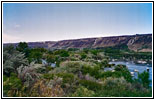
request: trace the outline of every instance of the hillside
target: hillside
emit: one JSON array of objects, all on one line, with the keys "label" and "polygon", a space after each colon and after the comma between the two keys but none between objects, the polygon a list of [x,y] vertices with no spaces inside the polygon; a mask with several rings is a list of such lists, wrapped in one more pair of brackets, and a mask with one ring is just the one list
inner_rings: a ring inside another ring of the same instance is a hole
[{"label": "hillside", "polygon": [[[152,34],[142,34],[140,35],[136,35],[120,36],[105,37],[93,38],[87,38],[79,39],[65,40],[59,41],[53,42],[55,41],[36,42],[28,42],[29,47],[33,48],[37,47],[41,47],[49,49],[54,49],[71,48],[88,48],[111,47],[120,47],[124,46],[131,50],[145,52],[151,52],[152,50]],[[16,46],[19,43],[16,43],[12,44]],[[5,47],[7,45],[11,43],[9,43],[8,44],[4,44]]]}]

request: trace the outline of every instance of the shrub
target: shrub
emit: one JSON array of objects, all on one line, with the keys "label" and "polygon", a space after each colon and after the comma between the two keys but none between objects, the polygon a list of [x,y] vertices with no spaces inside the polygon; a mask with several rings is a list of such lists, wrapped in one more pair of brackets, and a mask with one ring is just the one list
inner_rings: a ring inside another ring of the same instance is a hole
[{"label": "shrub", "polygon": [[100,90],[94,93],[96,94],[93,96],[98,97],[152,97],[152,95],[151,91],[139,91],[131,90],[133,91],[129,90],[125,90],[117,88],[114,88],[110,89],[106,89]]},{"label": "shrub", "polygon": [[117,78],[107,77],[109,78],[105,79],[103,85],[104,83],[104,88],[110,89],[115,88],[122,88],[127,84],[126,80],[122,77],[121,78]]},{"label": "shrub", "polygon": [[81,61],[66,61],[61,63],[59,68],[54,69],[54,71],[59,72],[65,72],[77,74],[80,70],[81,72],[82,66],[89,65],[91,64]]},{"label": "shrub", "polygon": [[46,68],[46,72],[51,71],[53,68],[51,66],[47,66]]},{"label": "shrub", "polygon": [[54,97],[63,96],[64,94],[63,90],[60,85],[56,85],[52,87],[49,87],[49,85],[45,85],[49,83],[45,80],[38,80],[33,86],[31,89],[30,94],[29,92],[29,96],[34,97]]},{"label": "shrub", "polygon": [[72,84],[74,81],[74,74],[70,73],[58,73],[57,76],[63,78],[63,83],[67,83]]},{"label": "shrub", "polygon": [[115,70],[115,72],[107,71],[106,72],[102,72],[100,78],[105,78],[103,79],[110,77],[116,77],[117,78],[122,76],[120,72],[116,72]]},{"label": "shrub", "polygon": [[36,73],[35,69],[34,65],[35,67],[35,64],[31,64],[28,66],[22,66],[24,65],[20,66],[17,70],[18,74],[18,76],[21,80],[26,86],[27,87],[31,87],[35,81],[39,78],[39,74]]},{"label": "shrub", "polygon": [[37,73],[41,73],[42,74],[47,72],[46,68],[44,67],[39,67],[41,68],[37,68],[36,71]]},{"label": "shrub", "polygon": [[63,89],[66,95],[67,95],[75,91],[77,87],[77,85],[78,79],[73,75],[75,74],[69,73],[58,73],[57,76],[61,78],[62,78],[62,82],[61,86]]},{"label": "shrub", "polygon": [[96,81],[96,79],[88,74],[87,73],[84,77],[85,80]]},{"label": "shrub", "polygon": [[140,87],[139,88],[135,87],[135,83],[133,84],[132,82],[132,84],[127,82],[123,77],[119,78],[114,78],[110,77],[106,79],[105,79],[103,83],[103,89],[101,89],[98,91],[96,91],[94,96],[101,97],[151,97],[151,93],[152,94],[150,90],[145,89],[139,84],[140,85],[136,84]]},{"label": "shrub", "polygon": [[7,46],[9,47],[6,47],[2,50],[4,50],[3,53],[3,70],[5,75],[9,76],[11,72],[17,73],[17,68],[23,64],[24,65],[28,65],[28,61],[25,57],[23,53],[20,52],[15,50],[12,46]]},{"label": "shrub", "polygon": [[91,90],[96,91],[102,89],[102,85],[96,82],[95,82],[88,80],[81,80],[80,79],[79,84]]},{"label": "shrub", "polygon": [[55,56],[56,55],[60,55],[62,57],[69,57],[69,52],[65,50],[61,49],[62,50],[58,50],[54,51]]},{"label": "shrub", "polygon": [[100,67],[101,66],[88,66],[86,65],[82,67],[82,73],[85,74],[89,73],[90,75],[96,77],[94,78],[99,78],[100,76],[100,71],[99,73]]},{"label": "shrub", "polygon": [[129,71],[125,65],[117,65],[115,68],[116,71],[122,74],[120,75],[123,76],[128,82],[132,82],[132,80],[133,82],[132,77]]},{"label": "shrub", "polygon": [[47,55],[47,62],[50,63],[54,63],[55,61],[55,56],[53,55]]},{"label": "shrub", "polygon": [[85,53],[81,53],[81,59],[85,59],[87,56]]},{"label": "shrub", "polygon": [[116,71],[121,71],[127,67],[124,65],[117,65],[115,68]]},{"label": "shrub", "polygon": [[81,86],[70,96],[75,97],[91,97],[95,94],[94,91],[89,90],[86,88],[82,86]]},{"label": "shrub", "polygon": [[20,94],[19,90],[20,92],[22,87],[22,82],[21,81],[17,76],[15,73],[11,73],[11,76],[9,77],[4,76],[3,87],[3,92],[5,96],[14,97],[15,96],[19,96],[20,95],[19,92]]},{"label": "shrub", "polygon": [[95,55],[97,55],[98,51],[96,50],[91,50],[90,52]]},{"label": "shrub", "polygon": [[151,81],[149,79],[149,73],[145,71],[143,73],[139,74],[138,75],[138,81],[143,84],[143,86],[148,88]]},{"label": "shrub", "polygon": [[54,74],[52,74],[46,73],[48,74],[43,74],[43,78],[45,79],[49,79],[49,80],[54,78]]}]

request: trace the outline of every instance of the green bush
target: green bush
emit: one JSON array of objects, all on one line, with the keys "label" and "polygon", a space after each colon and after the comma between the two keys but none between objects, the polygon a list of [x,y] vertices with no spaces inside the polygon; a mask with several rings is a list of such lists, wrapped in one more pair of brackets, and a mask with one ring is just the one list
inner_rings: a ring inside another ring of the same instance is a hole
[{"label": "green bush", "polygon": [[85,53],[81,53],[81,59],[85,59],[87,56]]},{"label": "green bush", "polygon": [[65,50],[61,49],[62,50],[58,50],[54,51],[55,56],[56,55],[60,55],[62,57],[69,57],[69,52]]},{"label": "green bush", "polygon": [[110,77],[116,77],[117,78],[122,76],[120,72],[116,72],[115,70],[115,72],[107,71],[106,72],[102,72],[101,76],[99,77],[101,78],[105,78],[103,79]]},{"label": "green bush", "polygon": [[91,81],[87,80],[81,80],[80,79],[79,84],[91,90],[96,91],[102,89],[102,85],[96,82]]},{"label": "green bush", "polygon": [[3,87],[3,92],[5,96],[19,96],[18,92],[20,91],[22,87],[22,83],[20,79],[19,79],[15,73],[11,73],[11,76],[9,77],[4,76]]},{"label": "green bush", "polygon": [[121,71],[127,67],[124,65],[118,65],[116,66],[115,67],[116,72],[117,71]]},{"label": "green bush", "polygon": [[143,84],[143,86],[148,88],[151,81],[149,79],[149,73],[145,71],[143,73],[139,74],[138,75],[138,81]]},{"label": "green bush", "polygon": [[46,72],[48,72],[52,70],[53,68],[51,66],[47,66],[46,68]]},{"label": "green bush", "polygon": [[74,92],[77,88],[76,82],[77,84],[77,78],[73,75],[75,74],[69,73],[59,73],[56,75],[60,78],[62,78],[62,82],[61,86],[65,92],[66,96],[67,95]]},{"label": "green bush", "polygon": [[152,95],[151,90],[149,90],[149,91],[143,88],[144,87],[137,88],[136,89],[134,85],[133,87],[133,84],[127,82],[123,77],[119,78],[114,78],[110,77],[106,79],[105,79],[103,83],[103,88],[97,91],[96,91],[94,96],[99,97],[151,97]]},{"label": "green bush", "polygon": [[132,82],[133,80],[131,75],[129,71],[125,65],[118,65],[115,67],[115,71],[116,71],[122,75],[120,76],[123,76],[128,82]]},{"label": "green bush", "polygon": [[96,77],[94,78],[99,78],[100,76],[100,71],[99,73],[100,67],[101,66],[88,66],[86,65],[82,67],[82,73],[85,74],[89,73],[90,75]]},{"label": "green bush", "polygon": [[70,73],[58,73],[57,76],[63,78],[63,83],[67,83],[72,84],[74,81],[74,74]]},{"label": "green bush", "polygon": [[91,97],[95,94],[94,91],[90,90],[89,90],[86,88],[82,86],[81,86],[70,96],[73,97]]},{"label": "green bush", "polygon": [[82,66],[89,65],[88,63],[81,61],[66,61],[61,63],[59,68],[55,69],[56,70],[54,71],[59,70],[59,72],[65,72],[77,74],[80,70],[81,72]]},{"label": "green bush", "polygon": [[54,78],[54,74],[52,74],[46,73],[48,74],[43,74],[43,78],[48,79],[53,79]]},{"label": "green bush", "polygon": [[55,56],[54,55],[50,55],[48,54],[46,58],[48,63],[54,63],[55,61]]},{"label": "green bush", "polygon": [[127,84],[126,80],[122,77],[121,78],[117,78],[107,77],[109,78],[105,79],[103,85],[104,83],[104,88],[110,89],[115,88],[125,88],[123,87],[127,85]]},{"label": "green bush", "polygon": [[16,50],[15,50],[13,46],[6,46],[8,47],[4,47],[3,52],[3,71],[5,75],[9,76],[11,72],[17,73],[17,68],[21,66],[22,65],[28,65],[28,60],[26,59],[24,54]]},{"label": "green bush", "polygon": [[133,91],[129,90],[125,90],[117,88],[113,88],[111,89],[103,89],[96,92],[95,93],[94,97],[152,97],[152,92],[150,91],[144,91],[146,92],[142,91],[138,91],[132,90]]},{"label": "green bush", "polygon": [[42,67],[38,68],[36,70],[37,73],[46,73],[46,68]]}]

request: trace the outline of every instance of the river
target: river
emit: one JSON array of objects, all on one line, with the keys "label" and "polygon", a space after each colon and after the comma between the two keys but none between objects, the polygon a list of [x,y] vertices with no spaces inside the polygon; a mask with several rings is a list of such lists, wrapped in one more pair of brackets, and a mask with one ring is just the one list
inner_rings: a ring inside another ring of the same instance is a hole
[{"label": "river", "polygon": [[[111,64],[117,64],[115,65],[121,64],[126,65],[130,72],[134,72],[135,69],[138,70],[139,73],[141,73],[148,70],[146,69],[149,68],[149,78],[151,81],[150,87],[151,85],[152,87],[152,65],[144,64],[146,65],[142,64],[136,64],[132,62],[118,61],[112,61],[108,63]],[[137,78],[137,74],[133,77]]]}]

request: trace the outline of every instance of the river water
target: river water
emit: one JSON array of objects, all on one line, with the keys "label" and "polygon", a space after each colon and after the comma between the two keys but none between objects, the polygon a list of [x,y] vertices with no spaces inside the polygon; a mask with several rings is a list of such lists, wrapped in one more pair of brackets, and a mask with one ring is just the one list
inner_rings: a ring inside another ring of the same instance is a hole
[{"label": "river water", "polygon": [[136,64],[132,62],[118,61],[112,61],[108,63],[111,64],[117,64],[115,65],[121,64],[126,65],[130,72],[135,72],[133,73],[136,75],[133,77],[137,78],[137,76],[136,72],[133,71],[136,70],[134,69],[138,70],[139,73],[141,73],[148,70],[146,69],[149,68],[149,78],[151,81],[150,87],[151,85],[152,87],[152,65],[144,64],[146,65],[142,64]]}]

